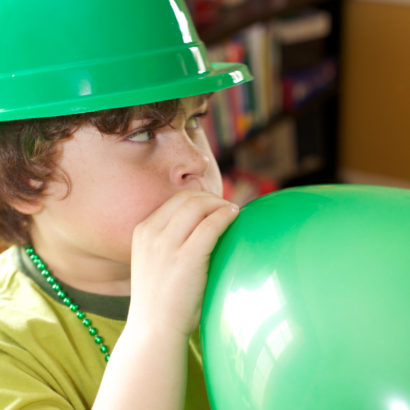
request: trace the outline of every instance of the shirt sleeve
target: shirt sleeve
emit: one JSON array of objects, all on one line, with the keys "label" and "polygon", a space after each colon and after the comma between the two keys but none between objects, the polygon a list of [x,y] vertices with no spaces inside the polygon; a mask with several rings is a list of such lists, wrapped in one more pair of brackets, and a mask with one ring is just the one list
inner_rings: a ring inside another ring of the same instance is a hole
[{"label": "shirt sleeve", "polygon": [[[3,351],[0,351],[0,408],[10,410],[24,409],[29,410],[73,410],[74,408],[68,401],[51,386],[31,367],[18,358]],[[20,356],[24,357],[26,352],[22,351]]]}]

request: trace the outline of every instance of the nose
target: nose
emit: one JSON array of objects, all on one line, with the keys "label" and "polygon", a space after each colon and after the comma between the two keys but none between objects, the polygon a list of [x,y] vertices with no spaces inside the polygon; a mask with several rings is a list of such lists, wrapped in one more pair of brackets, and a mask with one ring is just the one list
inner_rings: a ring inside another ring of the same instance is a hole
[{"label": "nose", "polygon": [[[210,161],[210,156],[200,147],[196,145],[184,131],[179,131],[169,140],[173,139],[169,147],[170,151],[169,153],[172,158],[170,169],[170,179],[173,184],[186,186],[192,183],[199,184],[202,188],[202,180],[206,174]],[[199,188],[196,185],[195,188]]]}]

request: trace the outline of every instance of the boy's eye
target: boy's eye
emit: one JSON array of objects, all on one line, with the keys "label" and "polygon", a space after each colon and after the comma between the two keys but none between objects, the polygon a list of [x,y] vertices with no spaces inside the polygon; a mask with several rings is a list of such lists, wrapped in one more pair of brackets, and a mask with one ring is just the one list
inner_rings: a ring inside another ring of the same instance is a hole
[{"label": "boy's eye", "polygon": [[137,131],[131,134],[126,138],[129,140],[135,142],[147,142],[152,139],[152,135],[151,131],[147,130],[143,130],[145,131]]},{"label": "boy's eye", "polygon": [[200,124],[199,123],[198,117],[194,116],[194,117],[189,118],[186,124],[186,128],[189,129],[196,129],[198,128]]},{"label": "boy's eye", "polygon": [[201,127],[200,118],[206,116],[207,114],[207,112],[203,112],[205,113],[199,113],[189,118],[186,124],[186,128],[189,129],[197,129]]}]

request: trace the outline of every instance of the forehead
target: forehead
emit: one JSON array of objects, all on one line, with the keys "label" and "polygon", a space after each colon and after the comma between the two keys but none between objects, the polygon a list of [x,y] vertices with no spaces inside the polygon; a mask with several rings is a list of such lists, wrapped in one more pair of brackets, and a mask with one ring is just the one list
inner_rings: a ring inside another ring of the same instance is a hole
[{"label": "forehead", "polygon": [[194,111],[205,107],[213,93],[191,96],[173,100],[168,100],[132,107],[133,112],[131,116],[132,120],[145,120],[158,121],[165,123],[171,122],[176,116],[181,116],[189,115]]},{"label": "forehead", "polygon": [[186,109],[195,109],[202,106],[208,102],[212,95],[212,93],[207,93],[209,94],[203,94],[190,97],[185,97],[180,100],[183,108]]}]

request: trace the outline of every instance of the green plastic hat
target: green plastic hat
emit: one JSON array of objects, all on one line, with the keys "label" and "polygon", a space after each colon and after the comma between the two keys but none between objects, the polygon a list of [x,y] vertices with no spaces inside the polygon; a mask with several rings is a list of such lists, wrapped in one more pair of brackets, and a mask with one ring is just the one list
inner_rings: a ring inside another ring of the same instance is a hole
[{"label": "green plastic hat", "polygon": [[65,115],[141,104],[217,91],[251,80],[251,76],[245,65],[233,63],[209,63],[204,45],[199,38],[183,0],[65,0],[61,1],[49,0],[14,0],[0,2],[0,14],[2,21],[0,29],[0,121]]}]

